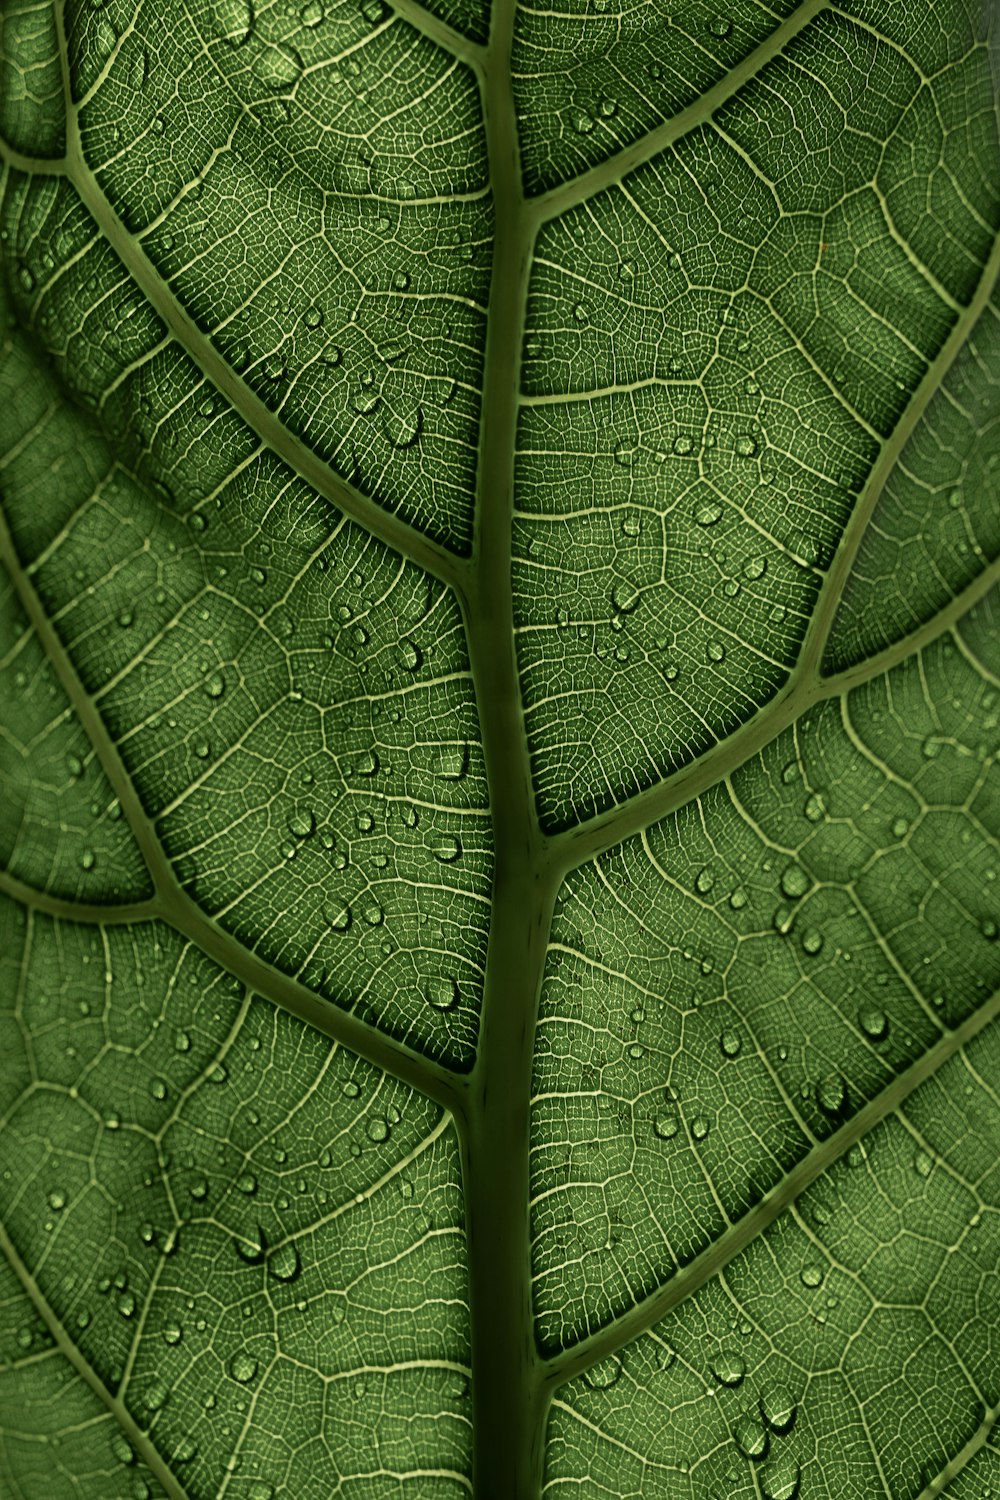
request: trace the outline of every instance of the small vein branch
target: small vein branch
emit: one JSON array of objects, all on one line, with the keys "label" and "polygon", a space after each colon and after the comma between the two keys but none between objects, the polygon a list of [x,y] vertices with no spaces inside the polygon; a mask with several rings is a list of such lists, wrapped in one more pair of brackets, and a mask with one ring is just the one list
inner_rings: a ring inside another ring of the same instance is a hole
[{"label": "small vein branch", "polygon": [[0,870],[0,892],[24,906],[51,917],[86,925],[110,926],[135,924],[152,920],[162,915],[161,904],[157,898],[125,903],[110,903],[88,902],[57,896],[26,883],[6,870]]},{"label": "small vein branch", "polygon": [[1000,1015],[1000,990],[900,1074],[838,1130],[810,1150],[773,1190],[721,1236],[672,1277],[667,1284],[639,1302],[621,1317],[573,1346],[546,1359],[545,1382],[550,1391],[642,1334],[722,1271],[848,1149],[905,1103],[913,1092]]}]

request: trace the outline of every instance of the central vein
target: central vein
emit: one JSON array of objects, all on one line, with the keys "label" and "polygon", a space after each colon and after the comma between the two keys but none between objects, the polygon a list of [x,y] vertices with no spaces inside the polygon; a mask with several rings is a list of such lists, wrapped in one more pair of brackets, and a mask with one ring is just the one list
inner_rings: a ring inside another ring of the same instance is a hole
[{"label": "central vein", "polygon": [[529,1111],[533,1033],[554,888],[535,811],[515,656],[511,572],[514,466],[520,357],[532,232],[523,198],[511,74],[514,0],[494,3],[484,91],[484,107],[496,222],[485,361],[475,543],[467,607],[470,653],[481,718],[494,828],[496,871],[478,1060],[471,1078],[464,1121],[464,1171],[471,1282],[475,1500],[532,1500],[540,1488],[544,1410],[542,1372],[532,1328],[529,1221]]}]

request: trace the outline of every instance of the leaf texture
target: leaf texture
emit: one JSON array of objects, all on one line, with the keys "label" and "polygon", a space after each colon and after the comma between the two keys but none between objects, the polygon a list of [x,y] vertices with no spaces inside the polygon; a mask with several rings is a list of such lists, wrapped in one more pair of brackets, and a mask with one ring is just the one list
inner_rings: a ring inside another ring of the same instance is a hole
[{"label": "leaf texture", "polygon": [[993,0],[679,3],[366,0],[9,0],[0,13],[0,1256],[0,1491],[16,1500],[425,1500],[720,1500],[980,1500],[1000,1485],[996,1435],[1000,1136],[1000,504],[1000,20]]}]

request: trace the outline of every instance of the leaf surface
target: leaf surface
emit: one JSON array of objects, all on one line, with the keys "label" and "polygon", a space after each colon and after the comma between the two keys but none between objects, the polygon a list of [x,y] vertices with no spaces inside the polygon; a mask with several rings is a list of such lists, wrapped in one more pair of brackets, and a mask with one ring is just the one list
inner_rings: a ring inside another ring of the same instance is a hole
[{"label": "leaf surface", "polygon": [[976,0],[656,6],[576,0],[558,12],[514,0],[274,4],[11,0],[0,16],[0,857],[0,1339],[0,1486],[19,1500],[548,1497],[974,1500],[1000,1481],[995,1432],[1000,1120],[999,745],[1000,149],[996,15]]}]

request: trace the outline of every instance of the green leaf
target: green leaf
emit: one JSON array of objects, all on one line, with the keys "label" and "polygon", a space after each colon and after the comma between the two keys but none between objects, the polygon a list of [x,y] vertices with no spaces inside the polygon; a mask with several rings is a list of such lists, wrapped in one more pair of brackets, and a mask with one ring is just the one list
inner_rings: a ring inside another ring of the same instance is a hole
[{"label": "green leaf", "polygon": [[561,12],[513,0],[136,6],[113,0],[9,0],[0,16],[0,1049],[0,1489],[18,1500],[278,1500],[278,1496],[808,1500],[973,1500],[999,1485],[1000,1161],[1000,120],[995,6],[974,0],[649,6],[582,0]]}]

